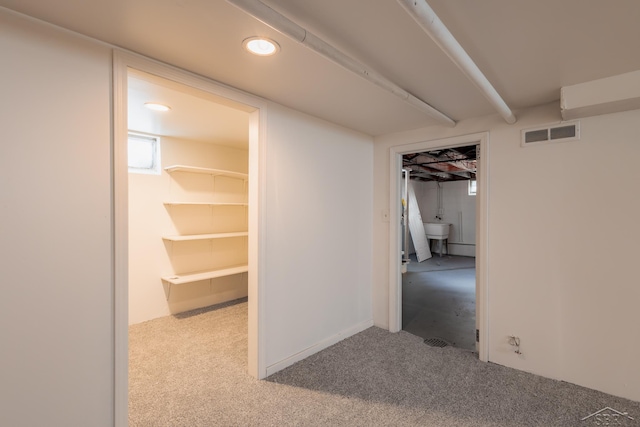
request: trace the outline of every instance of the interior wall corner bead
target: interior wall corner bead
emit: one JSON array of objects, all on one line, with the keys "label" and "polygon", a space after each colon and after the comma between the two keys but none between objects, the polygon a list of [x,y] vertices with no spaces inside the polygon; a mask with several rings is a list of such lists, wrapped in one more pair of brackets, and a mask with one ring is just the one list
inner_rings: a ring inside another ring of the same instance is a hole
[{"label": "interior wall corner bead", "polygon": [[258,0],[227,0],[227,2],[237,7],[261,22],[339,65],[398,97],[413,107],[425,113],[443,125],[455,126],[456,122],[446,115],[420,99],[411,94],[372,69],[367,67],[316,36],[283,15]]},{"label": "interior wall corner bead", "polygon": [[400,4],[441,49],[458,67],[472,82],[495,108],[508,124],[513,124],[518,120],[506,103],[448,29],[425,0],[397,0]]}]

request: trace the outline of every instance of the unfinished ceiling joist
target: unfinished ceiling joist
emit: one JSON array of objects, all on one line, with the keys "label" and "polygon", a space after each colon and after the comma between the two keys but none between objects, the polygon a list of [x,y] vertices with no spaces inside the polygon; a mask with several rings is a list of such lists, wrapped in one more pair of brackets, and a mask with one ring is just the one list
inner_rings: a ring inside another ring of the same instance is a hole
[{"label": "unfinished ceiling joist", "polygon": [[397,0],[409,14],[432,39],[440,48],[458,67],[480,91],[495,108],[508,124],[513,124],[517,121],[516,117],[503,99],[451,33],[425,0]]},{"label": "unfinished ceiling joist", "polygon": [[230,3],[277,31],[300,43],[337,64],[395,95],[415,108],[425,113],[443,125],[455,126],[455,121],[430,105],[403,89],[374,70],[363,65],[353,58],[345,54],[273,9],[258,0],[226,0]]},{"label": "unfinished ceiling joist", "polygon": [[446,181],[465,180],[475,179],[477,170],[476,146],[469,146],[465,147],[456,147],[436,150],[425,152],[409,154],[403,156],[403,169],[408,169],[412,170],[412,178],[427,181],[437,181],[442,182]]}]

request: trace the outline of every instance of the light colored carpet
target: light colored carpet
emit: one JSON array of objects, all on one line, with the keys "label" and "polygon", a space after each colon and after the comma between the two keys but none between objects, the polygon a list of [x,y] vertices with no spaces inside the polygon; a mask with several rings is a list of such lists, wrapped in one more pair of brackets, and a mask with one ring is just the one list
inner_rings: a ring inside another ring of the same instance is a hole
[{"label": "light colored carpet", "polygon": [[262,381],[253,380],[246,373],[247,305],[245,301],[178,317],[172,316],[130,326],[130,403],[129,418],[131,426],[482,426],[579,426],[596,425],[580,419],[607,406],[640,419],[640,404],[573,385],[478,361],[474,353],[449,347],[442,349],[425,346],[422,339],[405,332],[395,334],[373,327],[302,361]]}]

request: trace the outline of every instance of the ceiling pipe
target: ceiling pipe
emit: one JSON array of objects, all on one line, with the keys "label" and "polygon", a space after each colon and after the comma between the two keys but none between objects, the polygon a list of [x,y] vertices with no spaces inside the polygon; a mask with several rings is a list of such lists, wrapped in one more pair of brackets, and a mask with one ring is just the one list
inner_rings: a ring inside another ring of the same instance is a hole
[{"label": "ceiling pipe", "polygon": [[227,0],[227,1],[270,27],[329,59],[337,64],[395,95],[415,108],[425,113],[442,124],[449,126],[455,126],[456,122],[438,110],[411,94],[383,76],[340,51],[265,4],[258,0]]},{"label": "ceiling pipe", "polygon": [[402,6],[443,51],[461,70],[474,84],[495,108],[508,124],[514,124],[517,119],[506,103],[466,52],[438,17],[425,0],[397,0]]}]

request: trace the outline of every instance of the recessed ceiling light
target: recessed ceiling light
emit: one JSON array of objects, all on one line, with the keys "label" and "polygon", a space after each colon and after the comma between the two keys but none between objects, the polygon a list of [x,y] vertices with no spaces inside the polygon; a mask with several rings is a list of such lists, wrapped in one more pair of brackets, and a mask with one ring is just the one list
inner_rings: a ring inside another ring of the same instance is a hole
[{"label": "recessed ceiling light", "polygon": [[279,47],[278,43],[270,39],[263,37],[251,37],[243,40],[243,47],[248,51],[253,54],[261,56],[267,56],[272,55],[278,52],[280,47]]},{"label": "recessed ceiling light", "polygon": [[169,111],[171,108],[168,106],[163,104],[152,102],[147,102],[144,104],[146,108],[157,111]]}]

